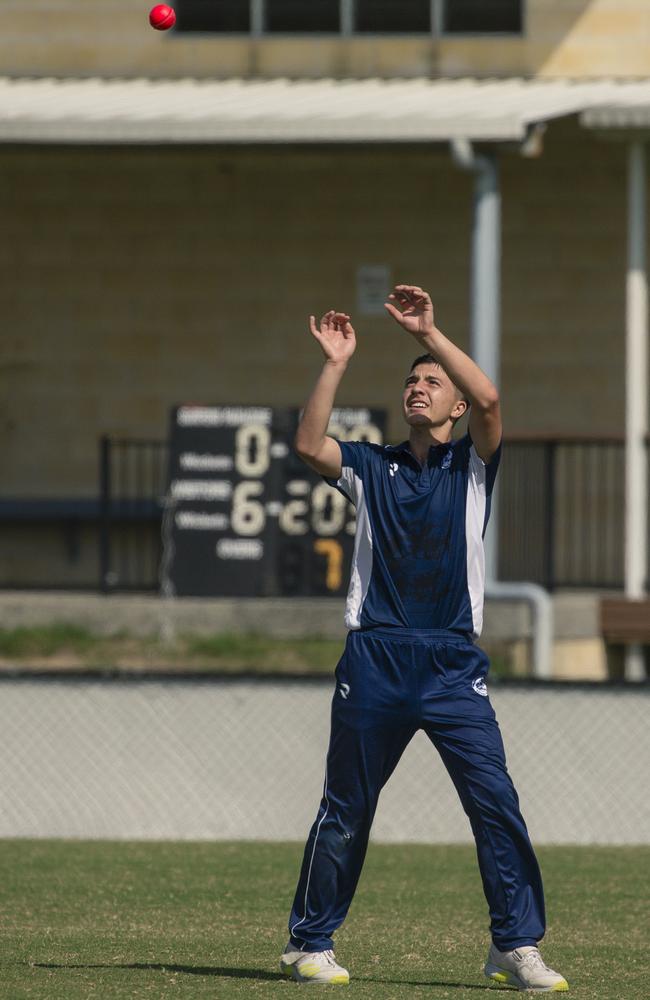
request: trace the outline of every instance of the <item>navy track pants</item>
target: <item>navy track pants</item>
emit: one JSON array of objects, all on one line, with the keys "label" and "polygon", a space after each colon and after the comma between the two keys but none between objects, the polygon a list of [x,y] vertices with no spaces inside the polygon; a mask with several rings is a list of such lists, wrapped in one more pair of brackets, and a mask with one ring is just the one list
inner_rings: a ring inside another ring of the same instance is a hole
[{"label": "navy track pants", "polygon": [[291,943],[302,950],[318,951],[333,948],[332,935],[345,919],[360,876],[379,795],[416,730],[423,729],[437,749],[456,788],[474,834],[484,891],[489,907],[493,943],[502,951],[538,943],[545,931],[544,897],[540,872],[519,807],[518,798],[507,769],[501,734],[484,684],[489,662],[484,652],[461,634],[441,631],[412,631],[392,628],[350,632],[337,669],[324,791],[318,814],[308,838],[289,924]]}]

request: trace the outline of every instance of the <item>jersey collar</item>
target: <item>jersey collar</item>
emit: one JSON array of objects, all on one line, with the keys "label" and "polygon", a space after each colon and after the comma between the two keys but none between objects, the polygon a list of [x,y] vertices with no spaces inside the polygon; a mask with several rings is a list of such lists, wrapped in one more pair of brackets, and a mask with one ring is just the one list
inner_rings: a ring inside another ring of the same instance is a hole
[{"label": "jersey collar", "polygon": [[[405,453],[411,457],[415,457],[411,451],[408,440],[396,445],[386,445],[384,450],[395,453]],[[429,453],[438,451],[445,452],[455,447],[457,440],[451,440],[451,441],[430,446]]]},{"label": "jersey collar", "polygon": [[442,461],[444,456],[455,447],[457,442],[454,440],[448,442],[430,446],[426,462],[422,464],[420,462],[410,449],[408,439],[396,445],[385,446],[385,450],[394,454],[402,454],[411,462],[421,469],[428,465],[436,463],[436,456],[438,456],[438,461]]}]

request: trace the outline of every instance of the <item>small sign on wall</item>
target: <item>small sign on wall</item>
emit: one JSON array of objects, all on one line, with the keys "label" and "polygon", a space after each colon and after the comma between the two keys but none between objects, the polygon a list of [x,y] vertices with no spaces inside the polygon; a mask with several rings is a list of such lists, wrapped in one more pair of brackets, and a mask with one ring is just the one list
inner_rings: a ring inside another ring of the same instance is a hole
[{"label": "small sign on wall", "polygon": [[392,288],[391,271],[390,266],[383,264],[363,264],[357,268],[357,312],[362,315],[376,316],[385,314],[384,304]]}]

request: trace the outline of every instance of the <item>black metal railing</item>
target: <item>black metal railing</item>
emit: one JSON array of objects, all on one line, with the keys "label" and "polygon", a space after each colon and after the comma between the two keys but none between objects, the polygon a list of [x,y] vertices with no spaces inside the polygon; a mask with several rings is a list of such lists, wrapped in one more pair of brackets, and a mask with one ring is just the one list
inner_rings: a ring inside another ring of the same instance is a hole
[{"label": "black metal railing", "polygon": [[99,544],[100,589],[104,591],[117,590],[158,590],[161,553],[161,526],[163,505],[166,488],[168,447],[166,441],[117,439],[102,437],[100,444],[100,521]]},{"label": "black metal railing", "polygon": [[[498,479],[499,579],[536,581],[550,590],[561,588],[622,588],[623,582],[624,443],[622,438],[542,437],[507,438]],[[104,590],[154,590],[158,587],[161,546],[160,532],[166,483],[167,443],[163,441],[116,440],[104,438],[101,443],[100,478],[100,587]]]},{"label": "black metal railing", "polygon": [[531,580],[552,590],[559,587],[618,588],[623,586],[624,504],[624,444],[622,438],[521,438],[506,440],[499,481],[499,578],[506,580]]}]

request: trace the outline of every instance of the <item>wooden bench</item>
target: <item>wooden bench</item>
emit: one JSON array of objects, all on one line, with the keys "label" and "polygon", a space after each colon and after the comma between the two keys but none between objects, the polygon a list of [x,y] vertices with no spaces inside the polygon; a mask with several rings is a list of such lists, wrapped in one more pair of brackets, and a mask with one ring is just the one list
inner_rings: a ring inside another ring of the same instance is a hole
[{"label": "wooden bench", "polygon": [[644,656],[646,677],[650,677],[650,598],[641,599],[618,598],[602,598],[600,604],[600,631],[605,643],[608,675],[611,680],[620,681],[626,678],[625,651],[627,646],[634,644],[641,646]]},{"label": "wooden bench", "polygon": [[616,598],[602,598],[600,604],[600,628],[604,641],[609,644],[615,644],[626,645],[631,644],[650,645],[650,598],[640,599]]}]

